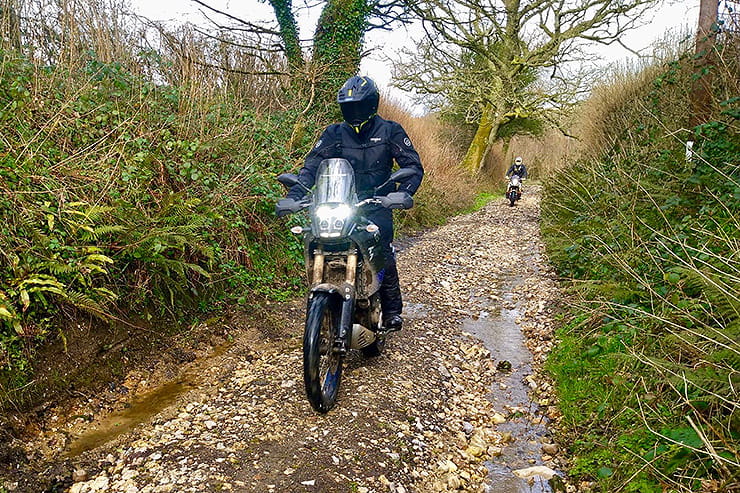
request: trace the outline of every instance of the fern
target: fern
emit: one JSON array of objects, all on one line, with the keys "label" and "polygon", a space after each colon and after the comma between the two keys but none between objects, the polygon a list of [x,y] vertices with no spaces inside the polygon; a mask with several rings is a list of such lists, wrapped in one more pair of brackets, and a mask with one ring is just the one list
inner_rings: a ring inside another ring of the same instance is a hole
[{"label": "fern", "polygon": [[83,293],[75,291],[67,291],[65,294],[65,300],[75,307],[102,320],[109,320],[111,316],[99,303]]},{"label": "fern", "polygon": [[100,241],[103,237],[110,236],[125,232],[127,228],[122,225],[104,225],[102,226],[94,227],[90,230],[85,230],[80,233],[80,239],[87,242],[95,242]]}]

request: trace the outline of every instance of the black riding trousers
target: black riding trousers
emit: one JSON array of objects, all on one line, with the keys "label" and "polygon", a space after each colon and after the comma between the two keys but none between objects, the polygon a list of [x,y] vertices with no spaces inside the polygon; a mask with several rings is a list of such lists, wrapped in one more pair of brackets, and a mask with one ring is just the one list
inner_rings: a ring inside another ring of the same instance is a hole
[{"label": "black riding trousers", "polygon": [[367,218],[379,227],[381,237],[381,241],[386,257],[386,261],[384,271],[383,278],[379,292],[381,301],[381,308],[385,319],[393,315],[400,315],[402,311],[402,298],[395,256],[391,243],[392,243],[394,232],[392,211],[388,209],[381,208],[367,212]]}]

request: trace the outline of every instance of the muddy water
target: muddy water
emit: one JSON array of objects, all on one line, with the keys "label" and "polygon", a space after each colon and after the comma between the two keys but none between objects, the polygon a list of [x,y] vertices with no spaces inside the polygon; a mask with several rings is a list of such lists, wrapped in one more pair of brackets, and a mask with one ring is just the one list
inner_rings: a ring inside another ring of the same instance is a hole
[{"label": "muddy water", "polygon": [[126,409],[112,413],[103,419],[95,426],[90,428],[81,435],[72,439],[64,455],[68,458],[73,458],[81,454],[110,442],[121,435],[133,430],[137,425],[148,422],[152,417],[172,404],[182,395],[188,391],[197,387],[203,382],[202,370],[208,367],[212,360],[225,352],[231,345],[227,343],[215,348],[211,354],[197,362],[177,379],[167,383],[137,397],[130,403]]},{"label": "muddy water", "polygon": [[489,398],[494,402],[496,409],[507,417],[507,421],[497,426],[498,432],[511,434],[511,440],[503,449],[502,455],[486,463],[490,473],[486,491],[498,493],[549,493],[553,491],[545,478],[535,477],[532,484],[513,475],[514,470],[543,464],[541,456],[542,439],[549,435],[536,403],[529,398],[529,388],[524,378],[532,373],[532,356],[525,344],[521,329],[517,323],[519,312],[513,301],[512,289],[523,281],[516,279],[507,284],[500,313],[493,307],[488,307],[489,312],[483,311],[479,317],[463,320],[463,329],[481,340],[490,351],[500,370],[500,377],[491,389]]}]

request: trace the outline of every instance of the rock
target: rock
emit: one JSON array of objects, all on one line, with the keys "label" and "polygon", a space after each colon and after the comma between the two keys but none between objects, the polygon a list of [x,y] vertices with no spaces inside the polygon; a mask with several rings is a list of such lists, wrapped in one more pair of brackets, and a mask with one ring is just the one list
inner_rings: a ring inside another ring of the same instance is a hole
[{"label": "rock", "polygon": [[76,483],[74,486],[80,485],[82,487],[77,491],[82,492],[91,491],[95,492],[102,491],[107,491],[109,488],[109,478],[106,476],[99,476],[90,484],[89,482],[85,483]]},{"label": "rock", "polygon": [[502,414],[498,413],[494,413],[491,417],[491,422],[498,425],[506,422],[506,419]]},{"label": "rock", "polygon": [[86,470],[79,468],[72,473],[72,479],[75,483],[87,481],[88,477],[88,474]]},{"label": "rock", "polygon": [[463,427],[463,431],[468,435],[472,434],[474,430],[474,428],[472,424],[466,421],[464,421],[462,427]]},{"label": "rock", "polygon": [[513,473],[516,476],[523,479],[529,479],[538,476],[545,478],[547,480],[551,479],[556,473],[555,471],[545,466],[534,466],[522,469],[514,470]]},{"label": "rock", "polygon": [[501,447],[493,446],[489,446],[487,450],[488,455],[491,457],[496,457],[500,456],[503,452],[503,450]]},{"label": "rock", "polygon": [[555,444],[543,444],[541,448],[543,452],[549,455],[553,456],[557,454],[559,450],[559,447]]},{"label": "rock", "polygon": [[458,466],[452,461],[448,459],[447,460],[441,461],[438,465],[437,469],[441,472],[454,472],[458,470]]},{"label": "rock", "polygon": [[205,421],[204,424],[206,427],[206,428],[210,430],[218,426],[216,422],[212,420],[207,420],[209,421]]},{"label": "rock", "polygon": [[72,485],[69,490],[69,493],[83,493],[88,492],[90,491],[90,487],[87,483],[83,482],[79,482]]},{"label": "rock", "polygon": [[459,489],[462,484],[462,482],[458,476],[454,474],[449,474],[446,481],[448,489],[455,490]]},{"label": "rock", "polygon": [[475,445],[471,445],[464,451],[468,454],[474,457],[479,457],[484,454],[485,449],[481,447]]}]

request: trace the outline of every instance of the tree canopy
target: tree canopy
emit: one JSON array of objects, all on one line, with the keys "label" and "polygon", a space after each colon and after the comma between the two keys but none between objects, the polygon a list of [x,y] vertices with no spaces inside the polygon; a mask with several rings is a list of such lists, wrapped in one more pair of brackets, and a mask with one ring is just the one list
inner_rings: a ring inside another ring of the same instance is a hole
[{"label": "tree canopy", "polygon": [[[514,133],[535,131],[542,123],[552,119],[552,110],[573,99],[580,76],[565,78],[562,69],[565,62],[583,60],[586,56],[582,48],[587,42],[609,44],[620,41],[620,35],[637,25],[642,15],[656,0],[425,0],[408,4],[423,21],[427,37],[420,52],[399,65],[398,84],[403,88],[434,96],[459,114],[463,114],[478,127],[464,161],[465,166],[473,172],[479,171],[492,144]],[[541,77],[547,70],[550,79]]]}]

